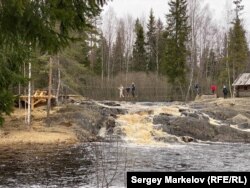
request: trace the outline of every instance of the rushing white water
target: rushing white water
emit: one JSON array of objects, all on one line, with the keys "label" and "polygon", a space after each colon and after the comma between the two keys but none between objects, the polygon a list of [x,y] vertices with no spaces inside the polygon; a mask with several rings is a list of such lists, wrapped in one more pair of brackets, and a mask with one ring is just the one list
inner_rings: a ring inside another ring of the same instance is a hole
[{"label": "rushing white water", "polygon": [[147,115],[140,113],[142,114],[130,114],[124,115],[118,118],[117,122],[120,124],[120,128],[125,135],[123,138],[127,143],[133,143],[137,144],[150,146],[151,145],[157,145],[159,146],[167,144],[163,142],[155,139],[155,138],[162,139],[164,138],[164,140],[176,138],[175,140],[180,142],[182,141],[175,136],[171,135],[170,135],[165,132],[160,128],[156,127],[153,123],[151,118]]},{"label": "rushing white water", "polygon": [[[188,105],[185,105],[166,103],[121,103],[121,108],[128,110],[128,113],[124,115],[119,115],[116,121],[118,126],[124,134],[123,139],[128,143],[151,146],[161,146],[166,145],[169,143],[173,144],[173,139],[177,143],[184,142],[180,138],[173,135],[169,135],[169,134],[163,131],[161,125],[158,126],[153,124],[153,117],[162,114],[166,114],[173,117],[180,117],[188,115],[184,113],[190,113],[195,114],[201,119],[206,118],[211,125],[220,126],[225,124],[221,121],[215,119],[204,113],[202,113],[195,109],[190,108]],[[233,128],[237,128],[236,126],[232,125]]]}]

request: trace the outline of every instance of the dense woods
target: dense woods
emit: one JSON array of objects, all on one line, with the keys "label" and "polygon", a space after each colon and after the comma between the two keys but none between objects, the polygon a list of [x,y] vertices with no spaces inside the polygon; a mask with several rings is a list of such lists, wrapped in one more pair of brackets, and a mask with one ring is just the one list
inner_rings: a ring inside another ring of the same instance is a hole
[{"label": "dense woods", "polygon": [[[31,84],[31,92],[40,89],[51,91],[52,95],[79,94],[89,98],[100,100],[116,100],[119,96],[118,88],[122,83],[124,87],[130,87],[133,81],[136,86],[136,98],[132,100],[145,101],[193,100],[195,96],[194,84],[199,84],[202,93],[210,94],[209,86],[215,83],[218,87],[218,95],[222,95],[220,88],[226,84],[232,95],[231,83],[241,73],[249,71],[249,50],[241,13],[244,8],[242,0],[233,1],[233,10],[224,10],[235,12],[231,18],[228,14],[225,27],[213,21],[211,12],[208,7],[198,0],[169,0],[169,11],[166,9],[166,19],[162,20],[155,17],[153,9],[147,18],[132,18],[129,14],[127,17],[118,19],[113,9],[108,9],[103,17],[100,16],[101,8],[106,1],[84,1],[76,0],[68,1],[52,0],[44,1],[0,0],[0,85],[0,116],[4,113],[10,113],[14,103],[15,95],[28,94],[28,80]],[[31,63],[31,79],[28,78],[28,71],[29,63]]]}]

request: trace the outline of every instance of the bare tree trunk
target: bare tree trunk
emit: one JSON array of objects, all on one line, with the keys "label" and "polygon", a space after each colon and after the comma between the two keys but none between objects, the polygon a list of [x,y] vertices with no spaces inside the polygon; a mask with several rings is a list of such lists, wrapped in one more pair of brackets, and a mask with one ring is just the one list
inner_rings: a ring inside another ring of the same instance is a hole
[{"label": "bare tree trunk", "polygon": [[[229,58],[228,43],[228,36],[226,36],[226,63],[228,78],[229,89],[231,97],[234,97],[234,92],[232,92],[231,81],[231,77],[232,75],[230,73]],[[230,20],[231,12],[231,4],[230,6],[231,2],[229,1],[227,1],[225,7],[226,5],[225,10],[226,8],[226,12],[225,16],[226,14],[225,20],[226,18],[226,32],[229,32],[229,24],[231,24],[231,18]]]},{"label": "bare tree trunk", "polygon": [[[26,125],[27,123],[27,112],[26,101],[24,101],[25,115],[25,119],[24,120]],[[23,76],[26,77],[26,66],[24,62],[23,67]],[[24,87],[24,92],[23,90],[24,94],[25,96],[27,94],[26,89],[28,88]]]},{"label": "bare tree trunk", "polygon": [[51,97],[52,81],[52,58],[50,55],[49,62],[49,78],[48,89],[48,93],[47,108],[47,126],[50,126],[50,117],[51,101]]},{"label": "bare tree trunk", "polygon": [[125,78],[125,82],[127,86],[128,82],[128,53],[126,53],[125,64],[126,62],[126,67]]},{"label": "bare tree trunk", "polygon": [[125,47],[125,51],[126,57],[125,55],[126,73],[125,77],[126,81],[126,84],[128,84],[128,79],[129,67],[129,63],[130,59],[129,59],[132,52],[133,47],[134,33],[134,22],[132,16],[128,15],[126,19],[125,30],[125,41],[124,39],[125,43],[124,45]]},{"label": "bare tree trunk", "polygon": [[102,51],[101,49],[102,55],[102,63],[101,61],[102,65],[102,71],[101,75],[102,79],[102,83],[104,80],[104,39],[102,36]]},{"label": "bare tree trunk", "polygon": [[59,55],[57,56],[58,70],[58,82],[56,96],[56,104],[58,104],[59,98],[60,89],[61,83],[61,77],[60,66],[60,62]]},{"label": "bare tree trunk", "polygon": [[159,53],[157,48],[156,57],[156,70],[157,68],[156,72],[157,78],[159,74]]},{"label": "bare tree trunk", "polygon": [[235,62],[234,61],[232,62],[233,66],[233,79],[234,81],[236,77],[235,68]]},{"label": "bare tree trunk", "polygon": [[107,68],[107,76],[108,82],[110,79],[110,74],[111,70],[110,72],[111,66],[111,60],[110,62],[111,58],[111,44],[109,44],[108,49],[109,47],[108,51],[108,55]]},{"label": "bare tree trunk", "polygon": [[28,87],[28,108],[27,119],[27,123],[30,128],[31,128],[31,62],[29,62],[29,69],[28,76],[29,80]]},{"label": "bare tree trunk", "polygon": [[104,16],[103,22],[104,21],[105,28],[103,28],[104,32],[104,36],[106,37],[108,45],[108,50],[107,67],[107,76],[108,82],[111,76],[112,68],[111,61],[112,49],[112,45],[114,37],[116,25],[116,16],[114,11],[113,8],[110,8]]},{"label": "bare tree trunk", "polygon": [[194,68],[193,63],[191,63],[191,67],[190,80],[187,92],[185,100],[187,103],[188,100],[190,91],[192,86],[194,74]]},{"label": "bare tree trunk", "polygon": [[194,75],[194,69],[196,64],[197,56],[196,50],[197,46],[197,33],[199,25],[197,24],[200,16],[198,13],[199,9],[199,4],[197,0],[192,0],[194,1],[191,1],[189,6],[190,12],[190,16],[189,14],[191,26],[191,45],[190,64],[191,68],[189,84],[185,99],[186,103],[189,97],[191,88],[193,83]]},{"label": "bare tree trunk", "polygon": [[231,83],[231,79],[230,70],[228,58],[229,58],[228,55],[229,57],[228,50],[228,39],[226,42],[226,49],[227,47],[226,52],[226,64],[228,76],[228,79],[229,89],[231,97],[235,97],[233,96],[234,94],[232,92]]},{"label": "bare tree trunk", "polygon": [[181,97],[183,101],[185,97],[185,96],[182,84],[178,79],[177,83],[178,82],[181,93]]},{"label": "bare tree trunk", "polygon": [[[19,81],[18,88],[18,94],[20,97],[21,93],[21,86]],[[18,104],[19,110],[21,107],[21,101],[19,96]]]}]

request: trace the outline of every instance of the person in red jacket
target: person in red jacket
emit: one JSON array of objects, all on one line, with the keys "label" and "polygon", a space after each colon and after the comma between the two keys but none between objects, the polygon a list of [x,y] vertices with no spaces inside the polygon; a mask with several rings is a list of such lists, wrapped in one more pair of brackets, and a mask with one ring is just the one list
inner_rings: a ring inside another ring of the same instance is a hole
[{"label": "person in red jacket", "polygon": [[211,85],[210,90],[211,88],[212,94],[215,94],[216,89],[217,91],[217,86],[215,85]]}]

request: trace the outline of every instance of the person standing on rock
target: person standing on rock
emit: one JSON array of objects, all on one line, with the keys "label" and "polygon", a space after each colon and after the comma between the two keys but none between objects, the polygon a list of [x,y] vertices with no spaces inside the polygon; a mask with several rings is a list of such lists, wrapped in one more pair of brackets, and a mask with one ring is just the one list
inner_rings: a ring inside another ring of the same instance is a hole
[{"label": "person standing on rock", "polygon": [[228,98],[227,97],[228,91],[225,85],[224,84],[223,89],[224,99]]},{"label": "person standing on rock", "polygon": [[122,84],[121,84],[119,88],[118,88],[120,92],[119,91],[120,98],[124,98],[124,93],[123,95],[124,91],[124,88]]},{"label": "person standing on rock", "polygon": [[200,95],[200,88],[198,84],[195,84],[196,95]]},{"label": "person standing on rock", "polygon": [[135,97],[135,85],[133,81],[131,87],[132,96]]},{"label": "person standing on rock", "polygon": [[125,88],[126,92],[126,97],[129,97],[130,93],[130,87],[127,87]]}]

